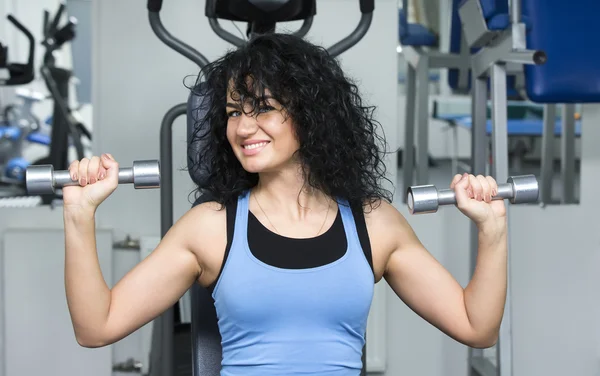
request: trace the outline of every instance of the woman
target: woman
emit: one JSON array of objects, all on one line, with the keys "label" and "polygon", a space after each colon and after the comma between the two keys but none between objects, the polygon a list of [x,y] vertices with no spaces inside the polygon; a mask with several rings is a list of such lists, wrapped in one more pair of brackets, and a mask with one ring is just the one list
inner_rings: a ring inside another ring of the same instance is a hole
[{"label": "woman", "polygon": [[84,347],[106,346],[130,334],[172,306],[195,282],[210,289],[215,300],[223,346],[222,375],[289,375],[298,374],[359,375],[366,325],[375,283],[384,278],[402,300],[427,321],[461,343],[478,348],[491,347],[497,339],[505,302],[507,245],[504,201],[490,201],[498,188],[492,177],[456,175],[451,184],[457,195],[458,208],[476,224],[479,230],[479,253],[475,274],[465,290],[424,248],[403,216],[391,204],[391,194],[380,186],[386,172],[381,157],[383,151],[372,109],[363,104],[357,88],[325,50],[293,36],[275,34],[255,38],[246,46],[226,54],[204,70],[211,106],[202,125],[210,131],[197,135],[206,144],[193,163],[208,167],[208,174],[198,187],[199,194],[209,194],[213,200],[195,206],[178,220],[151,255],[130,271],[112,290],[107,287],[98,264],[94,234],[94,210],[117,188],[118,162],[109,154],[73,162],[68,170],[81,185],[64,189],[64,217],[66,237],[66,294],[77,341]]}]

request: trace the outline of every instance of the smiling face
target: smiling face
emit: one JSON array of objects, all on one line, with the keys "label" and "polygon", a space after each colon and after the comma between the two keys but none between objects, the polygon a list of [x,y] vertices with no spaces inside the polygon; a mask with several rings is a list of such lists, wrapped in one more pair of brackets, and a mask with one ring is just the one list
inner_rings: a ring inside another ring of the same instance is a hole
[{"label": "smiling face", "polygon": [[299,146],[293,127],[292,121],[278,101],[270,97],[268,91],[264,102],[255,106],[254,110],[252,104],[246,104],[242,110],[236,96],[229,91],[226,108],[228,120],[227,125],[227,137],[233,151],[245,170],[252,173],[273,172],[278,171],[296,164],[297,160],[295,154]]}]

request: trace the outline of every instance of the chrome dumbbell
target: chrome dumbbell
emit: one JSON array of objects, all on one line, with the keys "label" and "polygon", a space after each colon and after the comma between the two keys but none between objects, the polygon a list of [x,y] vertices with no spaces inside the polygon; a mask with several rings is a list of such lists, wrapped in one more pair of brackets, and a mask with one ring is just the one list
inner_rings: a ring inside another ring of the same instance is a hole
[{"label": "chrome dumbbell", "polygon": [[[54,171],[53,165],[30,165],[26,171],[26,187],[29,195],[38,195],[53,194],[55,190],[67,186],[79,185],[78,180],[72,180],[68,170],[62,170]],[[135,189],[151,189],[160,187],[160,165],[158,160],[141,160],[133,162],[133,167],[119,169],[118,178],[119,184],[133,184]]]},{"label": "chrome dumbbell", "polygon": [[[433,185],[411,186],[407,191],[407,203],[410,214],[416,214],[435,213],[441,205],[456,205],[456,198],[454,190],[450,189],[443,189],[439,190]],[[511,176],[506,183],[498,185],[498,191],[497,195],[493,196],[491,200],[497,200],[508,199],[512,204],[531,203],[537,203],[539,195],[539,183],[534,175]]]}]

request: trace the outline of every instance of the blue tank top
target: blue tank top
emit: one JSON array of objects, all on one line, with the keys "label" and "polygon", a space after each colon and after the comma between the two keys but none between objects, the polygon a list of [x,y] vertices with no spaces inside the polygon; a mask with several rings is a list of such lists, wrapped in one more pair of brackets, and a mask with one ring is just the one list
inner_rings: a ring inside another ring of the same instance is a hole
[{"label": "blue tank top", "polygon": [[344,200],[337,200],[347,239],[347,250],[341,258],[326,265],[305,269],[283,269],[266,264],[255,257],[250,250],[247,239],[249,190],[238,198],[233,238],[230,250],[212,295],[214,299],[222,341],[222,376],[320,375],[341,376],[358,376],[362,368],[362,350],[364,345],[367,320],[373,296],[374,278],[372,270],[361,247],[351,209]]}]

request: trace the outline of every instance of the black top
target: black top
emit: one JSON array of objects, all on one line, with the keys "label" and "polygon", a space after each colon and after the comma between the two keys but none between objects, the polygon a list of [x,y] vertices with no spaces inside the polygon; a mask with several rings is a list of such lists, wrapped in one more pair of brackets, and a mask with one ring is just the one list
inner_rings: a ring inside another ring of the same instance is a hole
[{"label": "black top", "polygon": [[[268,229],[256,218],[252,212],[248,212],[248,245],[253,255],[262,262],[272,266],[287,269],[300,269],[317,267],[331,263],[342,257],[347,249],[347,240],[340,210],[339,210],[332,226],[325,232],[316,237],[301,239],[289,238],[275,233]],[[363,210],[360,205],[351,205],[358,235],[362,249],[369,264],[373,270],[372,254]],[[208,290],[212,292],[221,274],[229,253],[233,239],[234,227],[237,208],[237,199],[232,204],[226,205],[227,229],[227,244],[221,269],[214,283],[209,286]]]}]

